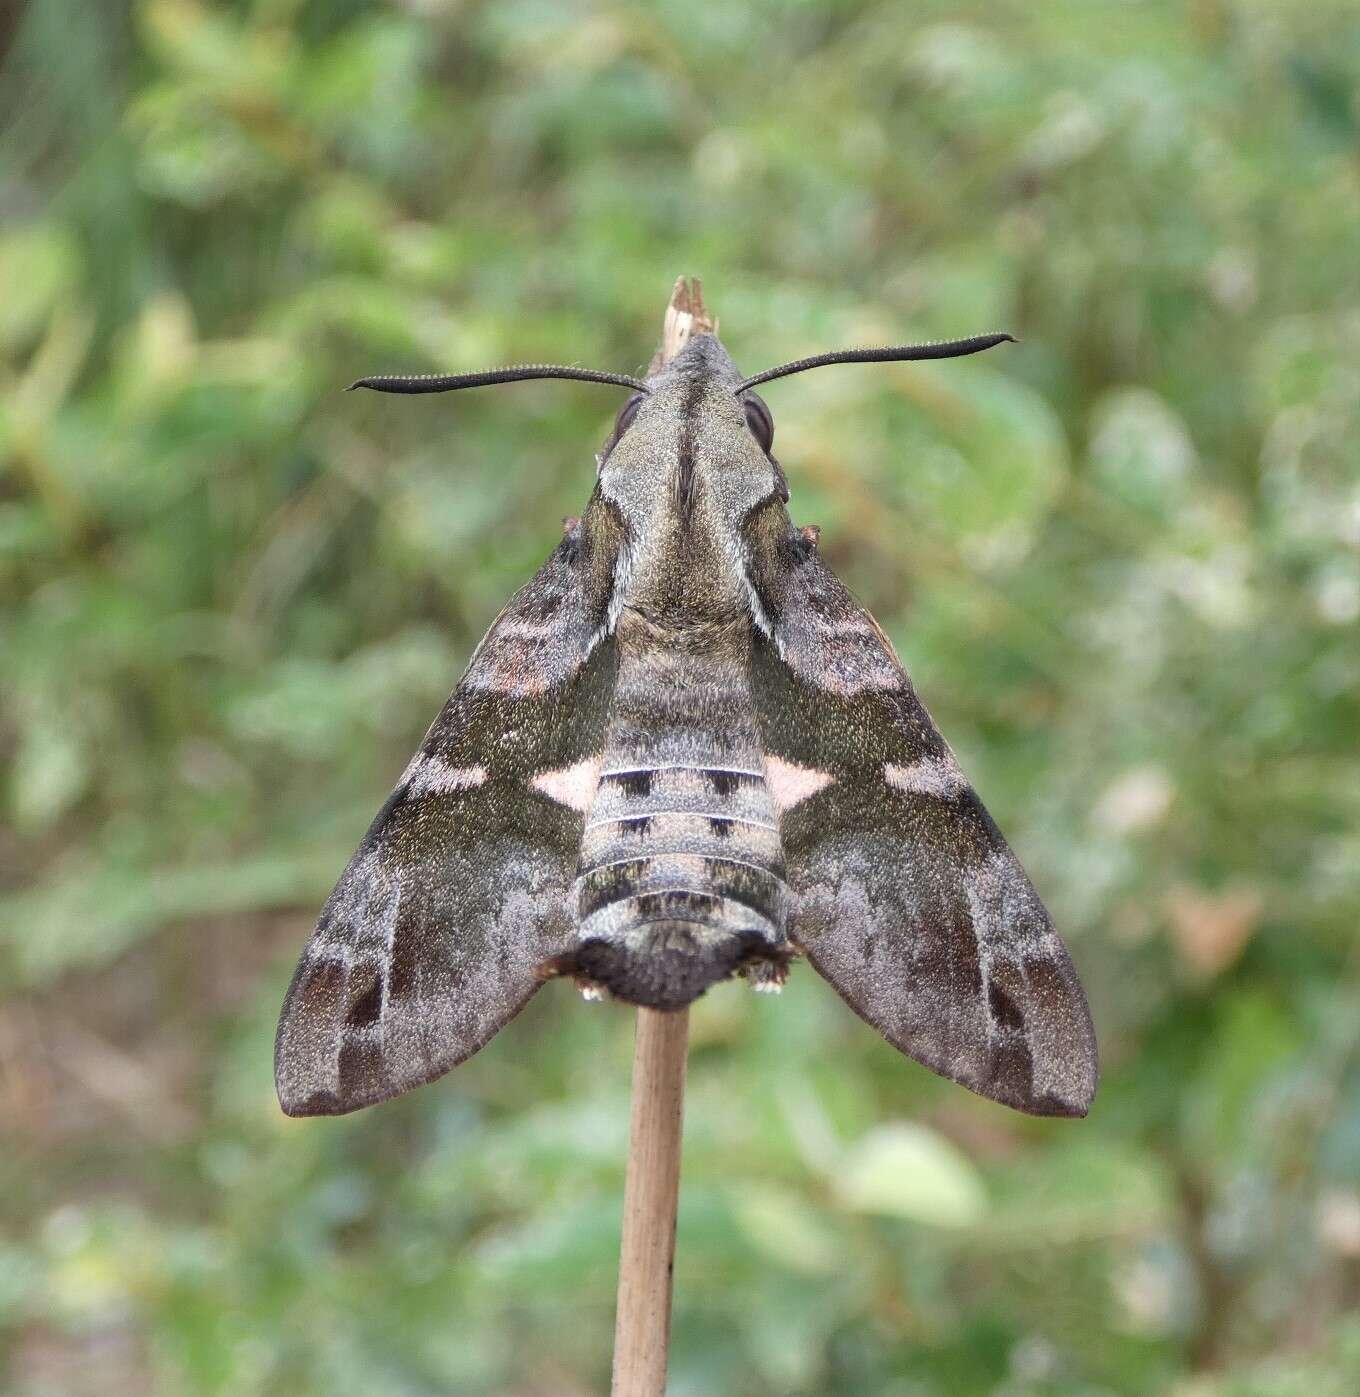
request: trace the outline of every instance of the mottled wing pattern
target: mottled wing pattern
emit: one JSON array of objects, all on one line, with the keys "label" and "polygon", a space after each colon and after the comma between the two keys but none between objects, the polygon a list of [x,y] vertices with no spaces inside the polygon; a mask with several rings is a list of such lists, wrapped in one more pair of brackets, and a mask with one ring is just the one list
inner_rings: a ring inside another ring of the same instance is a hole
[{"label": "mottled wing pattern", "polygon": [[597,770],[613,677],[613,641],[594,643],[605,603],[589,580],[578,525],[497,620],[328,899],[287,994],[276,1041],[276,1079],[281,1105],[291,1115],[346,1113],[432,1080],[479,1049],[534,994],[538,965],[568,944],[574,919],[570,896],[583,818],[568,798],[575,769]]},{"label": "mottled wing pattern", "polygon": [[789,936],[858,1013],[899,1048],[934,1070],[986,1096],[1036,1115],[1085,1115],[1097,1083],[1096,1045],[1089,1011],[1070,959],[1025,873],[967,781],[876,623],[816,555],[811,542],[767,511],[748,521],[749,574],[769,632],[756,639],[753,684],[768,761],[794,789],[808,792],[783,815],[782,834],[791,893]]}]

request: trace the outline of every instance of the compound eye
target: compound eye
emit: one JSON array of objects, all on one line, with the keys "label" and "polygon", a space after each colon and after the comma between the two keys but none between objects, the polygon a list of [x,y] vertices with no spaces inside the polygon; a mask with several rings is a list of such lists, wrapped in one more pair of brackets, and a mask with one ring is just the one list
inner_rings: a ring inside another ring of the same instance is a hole
[{"label": "compound eye", "polygon": [[600,455],[601,463],[607,458],[621,437],[631,426],[646,395],[639,393],[629,398],[617,415],[614,427]]},{"label": "compound eye", "polygon": [[621,436],[631,425],[644,399],[644,394],[638,393],[629,398],[617,415],[615,427],[615,438]]},{"label": "compound eye", "polygon": [[748,394],[742,400],[748,427],[764,452],[771,453],[774,431],[774,424],[768,408],[760,398],[753,394]]}]

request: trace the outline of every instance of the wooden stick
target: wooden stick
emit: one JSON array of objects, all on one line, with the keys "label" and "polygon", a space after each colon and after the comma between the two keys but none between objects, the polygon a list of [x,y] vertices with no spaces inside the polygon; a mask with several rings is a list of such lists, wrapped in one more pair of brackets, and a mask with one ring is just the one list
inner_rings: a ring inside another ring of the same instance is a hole
[{"label": "wooden stick", "polygon": [[665,1397],[688,1033],[688,1008],[668,1013],[639,1007],[637,1014],[629,1154],[624,1201],[613,1370],[612,1397]]}]

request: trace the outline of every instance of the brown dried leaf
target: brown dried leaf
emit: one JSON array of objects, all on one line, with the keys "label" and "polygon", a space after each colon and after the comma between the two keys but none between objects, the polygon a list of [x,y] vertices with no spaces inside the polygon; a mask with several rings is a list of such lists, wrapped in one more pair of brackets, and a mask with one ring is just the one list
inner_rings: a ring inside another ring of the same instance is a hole
[{"label": "brown dried leaf", "polygon": [[1171,939],[1185,965],[1198,979],[1212,979],[1235,963],[1259,923],[1263,907],[1263,898],[1257,889],[1242,887],[1212,893],[1187,885],[1177,885],[1166,894],[1165,905]]}]

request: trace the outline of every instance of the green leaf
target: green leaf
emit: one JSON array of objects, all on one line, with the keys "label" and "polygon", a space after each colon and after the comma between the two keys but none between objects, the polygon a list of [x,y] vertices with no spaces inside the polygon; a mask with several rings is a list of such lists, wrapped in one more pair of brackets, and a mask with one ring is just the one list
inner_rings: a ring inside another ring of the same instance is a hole
[{"label": "green leaf", "polygon": [[981,1221],[987,1209],[986,1193],[980,1175],[964,1154],[934,1131],[917,1124],[893,1123],[873,1128],[849,1149],[833,1183],[842,1206],[852,1211],[901,1217],[945,1228],[971,1227]]},{"label": "green leaf", "polygon": [[19,347],[37,335],[58,303],[74,289],[79,269],[79,255],[69,230],[55,223],[31,223],[13,227],[0,235],[0,347],[11,350]]}]

